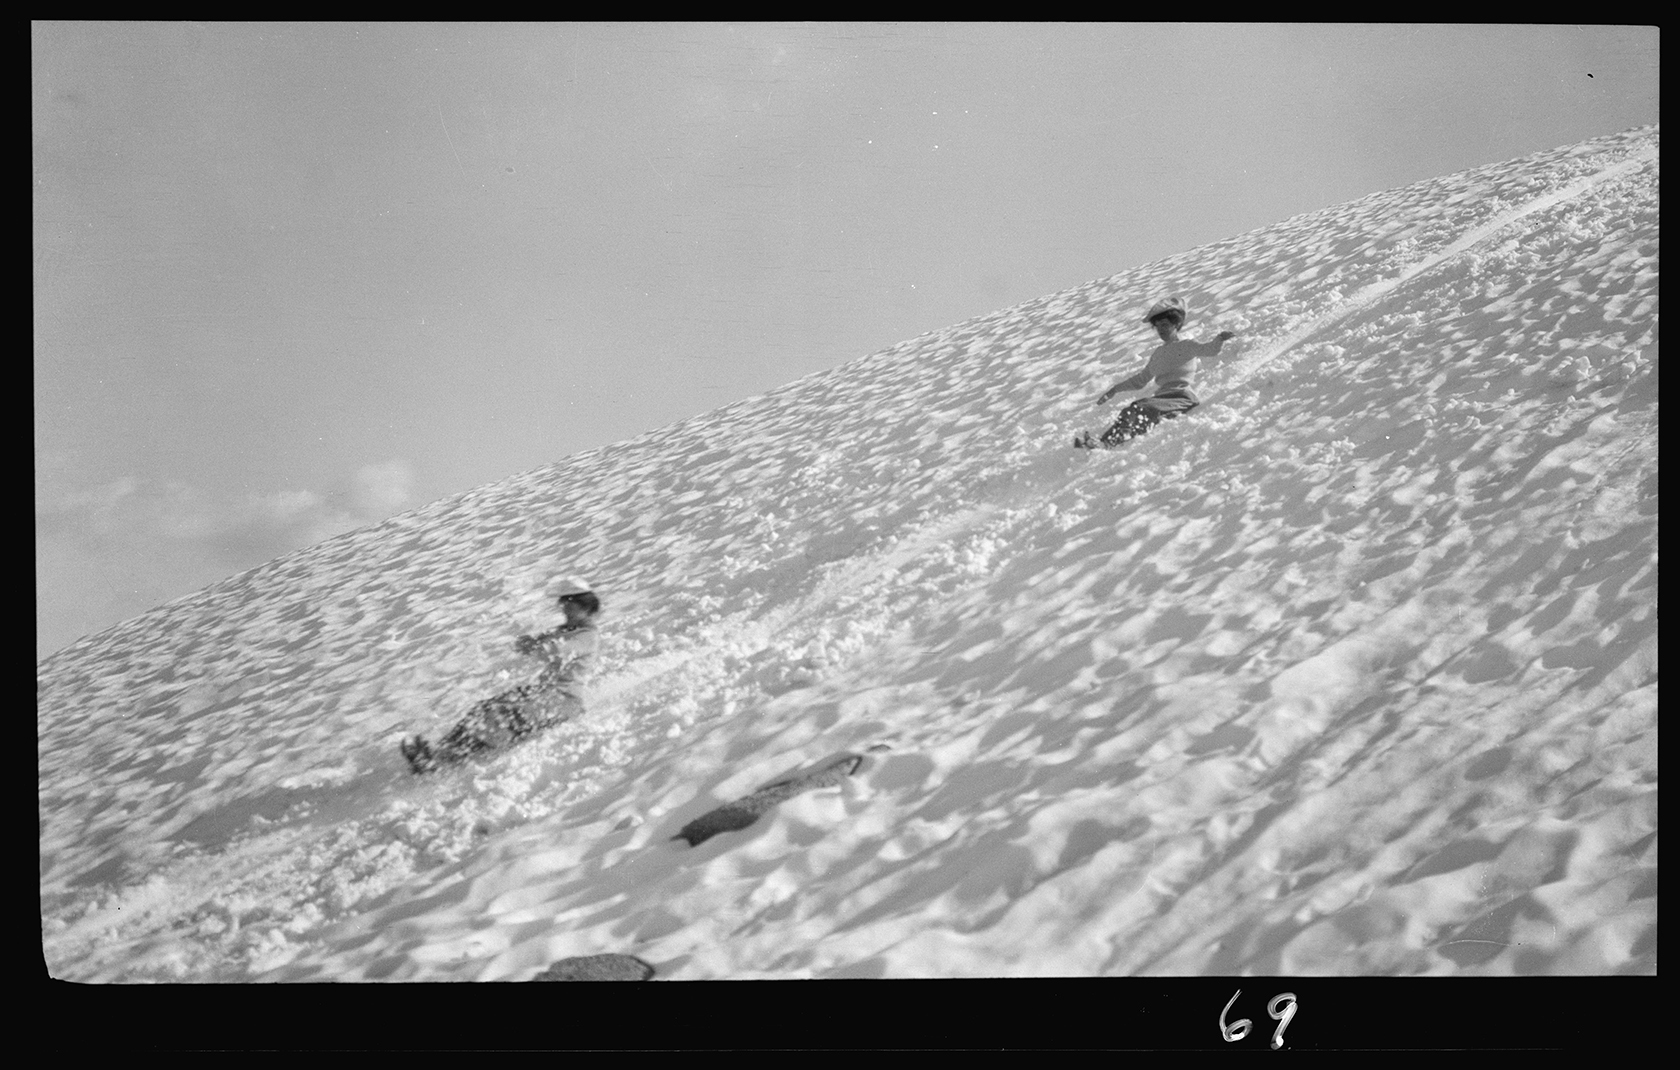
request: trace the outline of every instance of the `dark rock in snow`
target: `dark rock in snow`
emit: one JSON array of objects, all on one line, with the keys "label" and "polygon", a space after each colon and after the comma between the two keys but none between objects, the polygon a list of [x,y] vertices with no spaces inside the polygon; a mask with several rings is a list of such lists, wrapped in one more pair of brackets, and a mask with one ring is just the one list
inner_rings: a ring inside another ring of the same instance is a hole
[{"label": "dark rock in snow", "polygon": [[799,770],[762,787],[747,796],[706,813],[685,825],[673,839],[686,840],[690,846],[696,846],[719,833],[746,828],[756,822],[760,816],[781,802],[804,792],[837,784],[860,769],[865,761],[864,756],[848,752],[826,760],[806,769]]},{"label": "dark rock in snow", "polygon": [[596,955],[569,957],[555,962],[530,980],[536,982],[567,981],[643,981],[651,979],[655,972],[654,967],[637,957],[623,954],[610,953]]}]

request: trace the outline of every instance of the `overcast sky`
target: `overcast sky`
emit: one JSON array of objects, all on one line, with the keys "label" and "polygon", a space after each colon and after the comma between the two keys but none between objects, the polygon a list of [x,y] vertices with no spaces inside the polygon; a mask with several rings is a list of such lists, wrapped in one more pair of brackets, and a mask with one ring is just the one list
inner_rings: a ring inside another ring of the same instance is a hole
[{"label": "overcast sky", "polygon": [[338,531],[745,398],[930,330],[1366,193],[1658,121],[1659,31],[1641,27],[1028,24],[33,24],[34,348],[38,654]]}]

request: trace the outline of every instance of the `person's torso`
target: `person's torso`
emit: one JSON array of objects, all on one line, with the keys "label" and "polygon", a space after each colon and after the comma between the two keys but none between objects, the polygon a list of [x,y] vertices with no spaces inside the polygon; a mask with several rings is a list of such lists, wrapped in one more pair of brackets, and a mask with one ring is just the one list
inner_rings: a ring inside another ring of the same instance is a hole
[{"label": "person's torso", "polygon": [[1153,351],[1148,362],[1148,371],[1159,389],[1183,389],[1191,387],[1199,367],[1199,358],[1210,353],[1210,344],[1180,339],[1174,342],[1164,343]]},{"label": "person's torso", "polygon": [[573,628],[561,628],[544,640],[541,655],[546,663],[538,682],[538,687],[574,689],[588,673],[597,648],[597,629],[590,623]]}]

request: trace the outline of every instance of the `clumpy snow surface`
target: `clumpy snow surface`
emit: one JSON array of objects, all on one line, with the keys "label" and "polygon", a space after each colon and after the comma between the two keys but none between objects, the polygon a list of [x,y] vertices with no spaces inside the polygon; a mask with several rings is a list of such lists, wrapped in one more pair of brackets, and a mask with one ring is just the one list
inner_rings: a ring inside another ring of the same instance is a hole
[{"label": "clumpy snow surface", "polygon": [[[565,956],[634,954],[667,979],[1087,975],[1655,973],[1656,967],[1658,407],[1657,391],[1658,132],[1651,127],[1378,193],[951,327],[627,442],[587,452],[283,557],[68,647],[38,665],[42,938],[51,975],[80,981],[527,980]],[[603,596],[602,655],[585,716],[517,749],[433,779],[409,777],[395,747],[403,733],[444,731],[476,700],[530,676],[510,640],[556,622],[541,586],[554,572],[584,573]],[[1203,363],[1201,409],[1115,451],[1072,451],[1071,436],[1113,418],[1091,402],[1155,344],[1138,314],[1165,293],[1189,300],[1192,338],[1237,330],[1222,359]],[[717,825],[694,847],[677,832],[736,800],[757,816]],[[811,768],[828,771],[796,790],[766,787]]]}]

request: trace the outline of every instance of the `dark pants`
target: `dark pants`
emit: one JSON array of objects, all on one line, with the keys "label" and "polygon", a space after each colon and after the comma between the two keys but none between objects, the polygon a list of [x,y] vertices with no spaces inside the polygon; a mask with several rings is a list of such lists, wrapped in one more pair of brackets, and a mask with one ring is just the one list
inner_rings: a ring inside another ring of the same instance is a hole
[{"label": "dark pants", "polygon": [[1199,402],[1194,393],[1187,389],[1165,391],[1152,397],[1136,400],[1127,406],[1099,439],[1101,445],[1112,446],[1143,434],[1165,419],[1173,419],[1197,407]]},{"label": "dark pants", "polygon": [[583,706],[573,694],[533,684],[519,686],[478,703],[465,718],[441,737],[435,746],[418,736],[402,743],[402,752],[415,773],[425,773],[441,765],[459,763],[481,752],[503,748],[566,721]]}]

